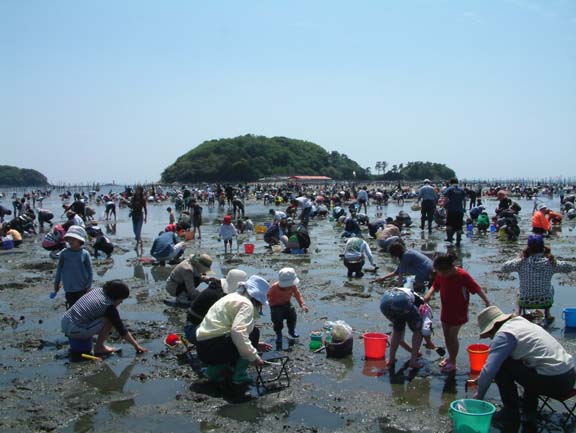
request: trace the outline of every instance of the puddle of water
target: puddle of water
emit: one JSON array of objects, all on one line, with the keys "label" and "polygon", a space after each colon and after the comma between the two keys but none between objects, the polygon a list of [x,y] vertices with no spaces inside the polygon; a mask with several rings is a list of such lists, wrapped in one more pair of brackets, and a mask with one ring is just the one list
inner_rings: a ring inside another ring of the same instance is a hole
[{"label": "puddle of water", "polygon": [[[342,427],[345,423],[340,416],[317,406],[287,403],[275,408],[271,411],[280,413],[280,422],[283,424],[289,424],[295,426],[306,426],[307,428],[326,429],[333,429]],[[221,415],[239,421],[248,422],[257,424],[269,411],[263,411],[256,402],[245,403],[247,404],[235,405],[227,405],[222,407],[217,411]]]},{"label": "puddle of water", "polygon": [[291,424],[301,426],[329,429],[335,429],[343,426],[344,422],[340,416],[322,408],[310,405],[297,405],[289,414],[287,421]]},{"label": "puddle of water", "polygon": [[[305,256],[275,255],[266,250],[261,235],[251,238],[256,246],[255,254],[249,257],[243,254],[224,255],[213,234],[224,211],[204,207],[203,239],[188,242],[187,253],[208,251],[214,258],[213,270],[218,277],[239,266],[250,274],[257,273],[270,280],[276,280],[278,268],[294,265],[303,282],[301,290],[311,311],[305,314],[299,312],[298,330],[302,336],[299,343],[306,348],[310,331],[322,328],[325,318],[331,320],[344,319],[355,329],[353,356],[342,360],[325,359],[325,354],[310,355],[310,364],[321,367],[330,362],[331,373],[308,374],[301,381],[325,392],[372,392],[381,396],[386,409],[407,412],[412,409],[430,416],[430,430],[413,430],[430,432],[446,418],[450,401],[466,397],[464,385],[469,376],[466,345],[479,342],[475,319],[482,306],[479,299],[472,297],[469,323],[461,330],[461,349],[458,361],[459,372],[451,379],[438,372],[437,355],[424,353],[426,367],[416,374],[400,369],[393,374],[384,368],[383,361],[364,361],[363,340],[356,337],[367,331],[389,332],[391,328],[379,311],[379,299],[386,288],[368,283],[374,277],[368,274],[357,280],[347,280],[345,267],[338,258],[345,241],[340,238],[341,229],[326,221],[314,221],[311,226],[312,252]],[[172,401],[177,394],[185,391],[189,383],[167,379],[140,382],[133,379],[132,348],[124,343],[125,356],[109,360],[106,367],[82,379],[109,402],[92,414],[84,416],[61,431],[69,432],[92,431],[166,431],[166,425],[173,432],[206,431],[215,426],[190,421],[189,417],[156,415],[135,416],[136,409]],[[128,322],[154,322],[165,324],[167,330],[181,330],[184,319],[183,311],[168,310],[159,300],[156,311],[128,311],[140,302],[163,297],[164,283],[173,267],[146,266],[138,263],[127,209],[120,209],[116,226],[101,225],[105,231],[113,232],[113,240],[121,250],[110,262],[94,261],[95,285],[114,278],[131,280],[132,294],[120,314]],[[502,242],[491,234],[466,238],[458,253],[461,264],[483,285],[496,304],[511,310],[514,301],[518,278],[500,279],[494,272],[504,260],[517,256],[523,247],[529,224],[532,202],[522,200],[522,242]],[[343,429],[345,422],[339,415],[310,404],[285,404],[262,413],[257,401],[244,404],[223,406],[219,411],[221,416],[258,425],[270,413],[278,413],[283,423],[319,429]],[[63,360],[54,360],[53,356],[63,351],[44,348],[42,353],[27,354],[8,348],[3,353],[1,386],[19,377],[45,376],[49,380],[56,380],[86,366],[66,366]],[[24,315],[27,319],[17,325],[16,331],[42,331],[47,339],[58,340],[62,309],[47,310],[49,288],[45,296],[39,297],[36,308],[17,312],[10,305],[0,305],[0,312],[14,316]],[[572,353],[576,353],[576,330],[564,330],[561,315],[562,308],[575,305],[572,286],[558,283],[565,277],[557,276],[554,280],[557,300],[551,312],[558,318],[550,332]],[[430,239],[413,228],[406,238],[408,246],[432,253],[446,250],[443,231],[434,231]],[[155,236],[167,223],[166,204],[149,206],[149,222],[143,229],[146,257]],[[554,254],[559,258],[573,258],[574,223],[567,222],[559,234],[561,242],[552,241]],[[268,207],[257,203],[248,205],[247,212],[256,224],[268,220]],[[373,248],[380,275],[396,267],[396,262],[388,255]],[[376,419],[375,430],[385,433],[406,433],[387,418]],[[383,216],[395,216],[401,208],[411,215],[415,224],[419,223],[419,213],[411,211],[408,203],[403,207],[391,204],[384,209]],[[269,311],[265,311],[261,324],[264,339],[274,339]],[[32,357],[45,360],[25,371],[19,368],[20,359],[31,362]],[[163,350],[162,341],[145,342],[152,354]],[[53,198],[44,202],[45,208],[60,208],[59,200]],[[487,399],[499,400],[498,390],[493,386],[488,393]],[[439,317],[439,302],[437,298],[433,303],[436,325]],[[44,307],[42,324],[28,318],[34,317]],[[146,373],[159,366],[142,365],[137,368]],[[438,325],[434,341],[444,344]],[[9,264],[3,260],[0,264],[3,279]],[[401,363],[408,358],[408,354],[400,349],[398,356]],[[41,251],[39,262],[49,261],[47,252]],[[490,215],[496,205],[495,201],[487,201]],[[554,431],[557,420],[552,418],[550,431]],[[26,276],[38,276],[25,269]],[[372,217],[376,209],[372,207],[368,211]]]},{"label": "puddle of water", "polygon": [[[153,432],[182,432],[199,433],[212,431],[218,426],[208,423],[195,421],[189,417],[164,415],[146,416],[133,415],[124,411],[120,411],[113,413],[106,408],[101,408],[97,412],[83,416],[63,429],[59,430],[63,433],[113,432],[128,431]],[[124,403],[120,401],[113,403],[120,406]]]}]

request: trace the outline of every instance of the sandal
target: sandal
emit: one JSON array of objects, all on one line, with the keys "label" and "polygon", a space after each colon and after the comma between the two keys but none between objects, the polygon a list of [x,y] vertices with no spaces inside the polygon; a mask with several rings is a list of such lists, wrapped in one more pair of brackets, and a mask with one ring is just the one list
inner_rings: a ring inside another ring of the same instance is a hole
[{"label": "sandal", "polygon": [[448,362],[442,367],[441,368],[441,372],[444,373],[451,373],[456,371],[457,369],[456,365],[450,362]]},{"label": "sandal", "polygon": [[448,363],[448,360],[449,359],[445,358],[441,360],[438,365],[441,369],[442,368]]}]

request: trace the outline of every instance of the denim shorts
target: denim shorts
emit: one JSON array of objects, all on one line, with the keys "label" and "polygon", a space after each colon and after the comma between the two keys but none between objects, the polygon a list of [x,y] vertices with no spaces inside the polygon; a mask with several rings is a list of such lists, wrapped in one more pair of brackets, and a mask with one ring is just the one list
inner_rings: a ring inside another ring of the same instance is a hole
[{"label": "denim shorts", "polygon": [[386,318],[392,322],[394,330],[400,332],[404,330],[407,323],[412,332],[419,331],[422,326],[422,320],[417,308],[408,295],[404,291],[396,289],[391,289],[384,293],[381,302],[380,309]]}]

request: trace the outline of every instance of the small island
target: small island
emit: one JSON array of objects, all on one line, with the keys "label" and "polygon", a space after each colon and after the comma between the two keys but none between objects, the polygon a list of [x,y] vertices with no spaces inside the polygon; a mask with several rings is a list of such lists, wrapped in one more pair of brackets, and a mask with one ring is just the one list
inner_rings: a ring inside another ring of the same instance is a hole
[{"label": "small island", "polygon": [[33,169],[22,168],[14,167],[15,166],[0,165],[0,186],[8,187],[21,186],[48,186],[49,184],[46,176],[39,172]]},{"label": "small island", "polygon": [[236,182],[252,182],[266,177],[303,175],[310,176],[325,176],[335,180],[377,181],[381,180],[392,181],[401,180],[414,181],[429,178],[435,180],[445,180],[455,176],[455,172],[443,164],[417,161],[391,166],[390,170],[386,171],[388,164],[384,161],[376,162],[376,174],[372,174],[370,167],[363,168],[348,156],[335,151],[329,152],[317,144],[307,141],[283,137],[268,137],[248,134],[237,137],[205,141],[177,159],[174,163],[165,169],[161,176],[161,183]]}]

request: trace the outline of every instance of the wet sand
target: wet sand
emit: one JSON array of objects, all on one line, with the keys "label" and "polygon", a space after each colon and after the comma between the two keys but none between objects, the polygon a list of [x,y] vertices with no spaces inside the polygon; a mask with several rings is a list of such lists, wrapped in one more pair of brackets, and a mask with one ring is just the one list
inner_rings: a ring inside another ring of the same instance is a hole
[{"label": "wet sand", "polygon": [[[0,370],[0,423],[2,432],[49,431],[72,432],[225,432],[314,432],[341,431],[395,433],[412,432],[450,432],[451,422],[447,414],[450,401],[472,395],[465,390],[465,382],[470,376],[466,346],[479,341],[475,315],[483,308],[480,298],[472,297],[469,323],[462,328],[457,375],[442,375],[437,367],[438,355],[424,351],[425,368],[415,372],[402,367],[409,354],[401,350],[395,373],[385,369],[382,361],[365,361],[361,335],[366,332],[389,332],[392,328],[379,311],[380,296],[389,285],[369,285],[373,275],[367,272],[362,279],[347,279],[345,269],[338,256],[345,242],[340,238],[341,229],[327,220],[312,220],[310,227],[312,244],[308,255],[272,254],[259,236],[251,238],[256,247],[254,254],[223,255],[223,244],[216,242],[216,231],[224,212],[204,206],[203,240],[189,241],[186,253],[209,252],[214,258],[213,269],[219,278],[234,266],[274,281],[278,270],[286,265],[295,267],[301,280],[300,287],[311,312],[305,314],[299,311],[299,341],[289,348],[291,386],[245,403],[232,403],[198,377],[175,350],[168,350],[161,341],[170,332],[181,332],[185,318],[184,310],[166,307],[164,285],[171,268],[138,263],[127,209],[119,209],[113,240],[117,247],[112,260],[93,260],[95,286],[115,277],[125,280],[131,288],[131,296],[119,310],[128,327],[150,352],[136,356],[132,347],[117,340],[123,352],[102,362],[69,363],[67,343],[58,326],[65,306],[61,292],[53,301],[49,299],[56,262],[40,247],[41,236],[27,239],[19,249],[0,254]],[[517,242],[499,241],[494,234],[465,238],[458,254],[464,267],[488,293],[489,298],[507,312],[513,309],[517,277],[495,272],[506,259],[515,257],[523,249],[530,225],[531,201],[520,200],[522,235]],[[354,328],[354,355],[344,359],[327,359],[323,353],[313,354],[308,349],[310,331],[322,328],[324,320],[344,320]],[[576,354],[576,334],[563,329],[562,307],[575,307],[576,274],[555,275],[556,301],[552,311],[557,320],[549,330],[572,354]],[[575,222],[566,221],[550,242],[556,258],[574,262]],[[446,251],[443,231],[435,230],[430,237],[414,227],[405,237],[408,245],[430,253]],[[155,236],[167,223],[166,203],[149,206],[149,222],[144,227],[145,256]],[[395,262],[370,242],[381,275],[395,268]],[[267,208],[252,200],[245,211],[257,223],[267,220]],[[401,208],[411,214],[416,226],[420,217],[407,203],[402,207],[391,204],[383,209],[384,216],[395,216]],[[432,301],[436,344],[443,345],[439,316],[439,299]],[[260,320],[263,339],[273,343],[274,336],[268,312]],[[551,416],[545,422],[549,432],[561,432],[558,416]],[[45,200],[43,207],[57,211],[61,207],[58,199]],[[499,402],[498,390],[492,385],[486,399]],[[559,208],[557,198],[549,201],[552,208]],[[497,203],[488,201],[490,215]],[[373,217],[377,209],[372,205],[368,214]]]}]

